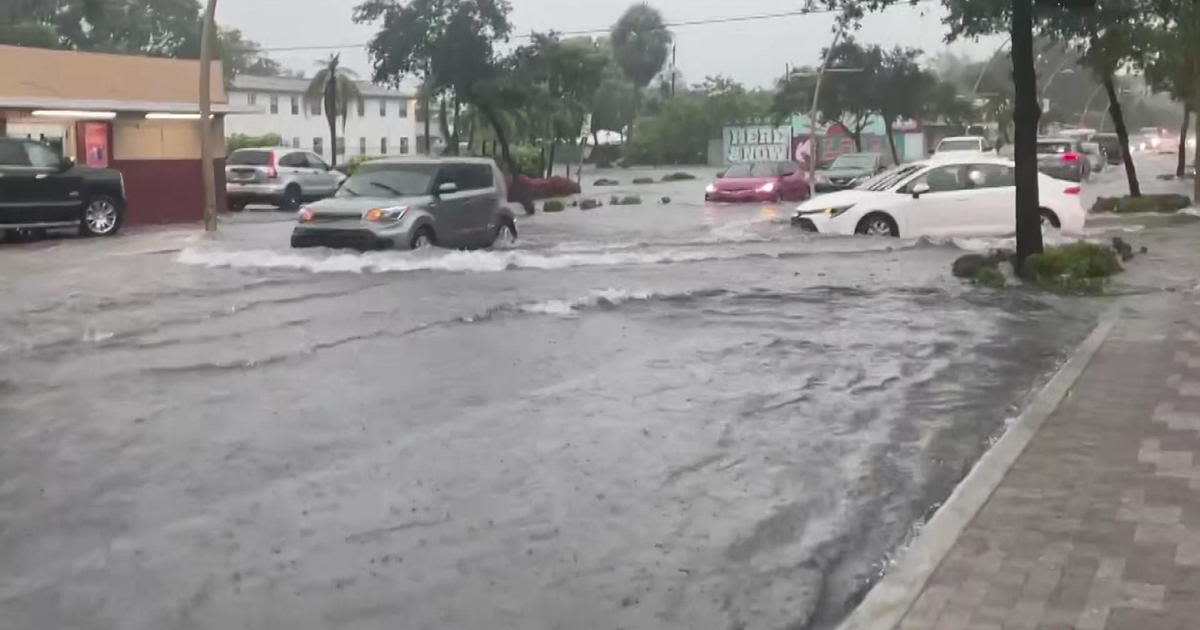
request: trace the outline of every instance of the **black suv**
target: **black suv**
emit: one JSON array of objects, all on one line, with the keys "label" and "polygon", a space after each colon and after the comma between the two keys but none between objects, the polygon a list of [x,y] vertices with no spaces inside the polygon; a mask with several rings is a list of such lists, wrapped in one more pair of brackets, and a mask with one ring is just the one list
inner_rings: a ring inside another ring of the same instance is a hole
[{"label": "black suv", "polygon": [[124,184],[121,174],[116,170],[78,166],[37,141],[0,137],[0,230],[9,232],[42,230],[46,228],[79,227],[83,235],[104,236],[115,234],[121,226],[125,205]]}]

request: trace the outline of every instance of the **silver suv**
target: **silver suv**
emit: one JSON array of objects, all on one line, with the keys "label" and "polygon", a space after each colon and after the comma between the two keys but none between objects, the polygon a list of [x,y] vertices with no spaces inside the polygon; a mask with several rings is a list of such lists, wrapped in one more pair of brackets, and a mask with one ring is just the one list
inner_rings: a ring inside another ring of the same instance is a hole
[{"label": "silver suv", "polygon": [[435,245],[454,248],[473,248],[512,244],[517,236],[514,213],[506,206],[506,191],[503,177],[493,160],[474,158],[387,158],[365,162],[344,182],[334,197],[311,204],[300,211],[291,239],[292,247],[330,246],[363,250],[389,248],[418,249]]},{"label": "silver suv", "polygon": [[231,211],[241,211],[249,203],[264,203],[290,210],[297,209],[303,201],[321,199],[333,194],[345,176],[333,169],[320,157],[309,151],[286,148],[245,148],[234,151],[227,157],[225,169],[228,206]]}]

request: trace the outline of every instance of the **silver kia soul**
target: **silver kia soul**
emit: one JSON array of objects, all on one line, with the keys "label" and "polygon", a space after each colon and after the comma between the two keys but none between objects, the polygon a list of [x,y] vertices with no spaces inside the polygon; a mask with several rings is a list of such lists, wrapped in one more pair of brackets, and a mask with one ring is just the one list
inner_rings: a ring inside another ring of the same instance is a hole
[{"label": "silver kia soul", "polygon": [[511,244],[517,237],[514,213],[505,205],[506,191],[503,177],[492,159],[468,158],[385,158],[365,162],[344,182],[333,197],[319,201],[301,209],[291,239],[292,247],[323,246],[364,250],[392,248],[417,249],[434,245],[452,248],[477,248]]}]

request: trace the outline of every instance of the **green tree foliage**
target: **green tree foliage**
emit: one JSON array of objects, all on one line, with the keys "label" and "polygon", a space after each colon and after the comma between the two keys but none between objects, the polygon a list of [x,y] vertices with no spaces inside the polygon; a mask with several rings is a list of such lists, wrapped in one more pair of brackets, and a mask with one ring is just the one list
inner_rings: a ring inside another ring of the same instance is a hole
[{"label": "green tree foliage", "polygon": [[636,120],[642,92],[662,69],[668,57],[672,36],[659,12],[646,3],[632,5],[612,27],[611,36],[614,59],[634,88],[632,105],[630,109],[626,142],[627,150],[632,150]]},{"label": "green tree foliage", "polygon": [[283,146],[283,139],[278,133],[269,133],[261,136],[253,136],[245,134],[233,134],[226,138],[226,145],[228,153],[244,148],[271,147],[278,147]]},{"label": "green tree foliage", "polygon": [[704,82],[685,90],[677,91],[675,98],[667,98],[657,105],[657,112],[652,116],[647,116],[639,124],[639,135],[635,139],[631,155],[632,162],[659,164],[706,164],[709,140],[720,139],[726,125],[771,117],[773,100],[770,92],[748,91],[741,84],[724,77],[706,77]]},{"label": "green tree foliage", "polygon": [[330,131],[331,165],[337,165],[337,134],[336,123],[340,116],[344,130],[350,104],[356,104],[363,96],[354,80],[352,72],[340,66],[340,56],[335,54],[321,64],[321,68],[310,81],[305,96],[307,103],[319,102],[323,103],[323,111]]},{"label": "green tree foliage", "polygon": [[924,114],[932,112],[931,104],[946,105],[930,99],[938,82],[932,72],[922,69],[916,61],[922,51],[918,49],[897,47],[889,51],[881,52],[875,77],[870,86],[869,96],[875,109],[883,120],[890,150],[894,164],[900,161],[892,129],[895,123],[902,119],[914,119]]}]

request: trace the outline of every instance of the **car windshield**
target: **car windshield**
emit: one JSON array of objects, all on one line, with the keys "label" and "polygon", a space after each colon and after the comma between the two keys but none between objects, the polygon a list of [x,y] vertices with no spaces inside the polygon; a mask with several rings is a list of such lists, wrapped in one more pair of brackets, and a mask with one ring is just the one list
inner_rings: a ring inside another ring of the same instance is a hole
[{"label": "car windshield", "polygon": [[373,197],[395,197],[427,195],[431,192],[433,180],[438,170],[438,164],[426,163],[422,164],[386,163],[366,163],[359,166],[357,170],[346,180],[337,193],[338,197],[368,196]]},{"label": "car windshield", "polygon": [[264,166],[269,164],[271,151],[265,150],[247,150],[243,149],[234,151],[226,160],[226,165],[245,166]]},{"label": "car windshield", "polygon": [[902,181],[908,177],[923,169],[927,165],[919,164],[907,164],[895,167],[863,182],[857,188],[863,190],[880,191],[884,191],[892,189]]},{"label": "car windshield", "polygon": [[734,178],[765,177],[773,177],[779,174],[780,170],[779,164],[775,163],[756,163],[752,164],[737,164],[729,167],[724,174],[725,177]]},{"label": "car windshield", "polygon": [[967,140],[945,140],[940,143],[937,150],[938,152],[957,151],[976,151],[980,150],[980,142],[977,140],[965,139]]},{"label": "car windshield", "polygon": [[1068,142],[1037,142],[1037,153],[1042,154],[1061,154],[1069,152],[1072,150],[1072,145]]},{"label": "car windshield", "polygon": [[833,169],[865,169],[873,168],[876,163],[875,157],[871,155],[863,155],[853,154],[851,155],[844,155],[835,159],[831,167]]}]

